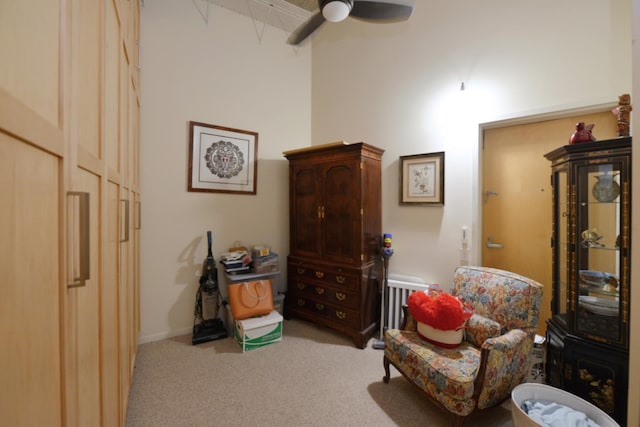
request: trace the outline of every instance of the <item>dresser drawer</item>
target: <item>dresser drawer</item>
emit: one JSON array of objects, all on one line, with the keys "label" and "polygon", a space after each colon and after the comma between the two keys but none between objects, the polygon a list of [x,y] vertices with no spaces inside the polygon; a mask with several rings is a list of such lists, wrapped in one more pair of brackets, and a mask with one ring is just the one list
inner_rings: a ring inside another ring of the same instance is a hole
[{"label": "dresser drawer", "polygon": [[299,314],[303,316],[307,314],[314,318],[320,318],[327,322],[347,328],[360,328],[360,317],[357,311],[353,310],[316,300],[297,295],[291,302],[291,309]]},{"label": "dresser drawer", "polygon": [[361,270],[357,269],[352,269],[316,264],[305,263],[300,261],[288,261],[288,274],[289,282],[292,283],[295,279],[305,283],[314,283],[322,286],[326,285],[338,290],[350,290],[356,292],[360,290],[361,278]]},{"label": "dresser drawer", "polygon": [[360,294],[344,290],[337,290],[333,287],[325,286],[315,283],[309,283],[299,279],[289,279],[288,288],[290,295],[303,297],[312,299],[322,303],[326,303],[335,305],[339,307],[349,308],[357,310],[360,306]]}]

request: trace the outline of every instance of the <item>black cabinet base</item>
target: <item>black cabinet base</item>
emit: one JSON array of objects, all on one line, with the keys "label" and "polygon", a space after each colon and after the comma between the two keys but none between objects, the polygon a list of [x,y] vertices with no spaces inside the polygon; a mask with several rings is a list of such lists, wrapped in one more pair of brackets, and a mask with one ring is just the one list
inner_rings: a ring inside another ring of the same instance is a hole
[{"label": "black cabinet base", "polygon": [[622,426],[626,425],[628,382],[628,353],[614,347],[583,339],[564,332],[561,328],[550,320],[547,324],[547,383],[572,393],[597,406],[613,418]]}]

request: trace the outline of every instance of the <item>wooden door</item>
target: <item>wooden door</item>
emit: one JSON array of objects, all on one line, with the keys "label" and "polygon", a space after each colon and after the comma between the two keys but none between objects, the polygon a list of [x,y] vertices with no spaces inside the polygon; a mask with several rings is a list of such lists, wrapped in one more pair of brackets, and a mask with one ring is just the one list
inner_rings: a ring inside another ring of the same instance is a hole
[{"label": "wooden door", "polygon": [[119,251],[120,243],[119,212],[120,200],[119,185],[110,181],[107,185],[105,204],[106,203],[107,221],[105,239],[105,282],[102,288],[100,301],[101,309],[100,313],[101,321],[101,364],[102,382],[101,386],[102,402],[102,426],[116,426],[121,424],[121,420],[120,381],[119,335],[120,321],[118,307],[119,303],[120,279],[119,273],[120,255]]},{"label": "wooden door", "polygon": [[104,188],[105,217],[104,256],[104,280],[100,297],[100,329],[101,379],[102,426],[122,426],[124,410],[120,396],[121,379],[119,341],[120,332],[119,303],[120,281],[120,184],[122,169],[120,129],[120,93],[121,81],[127,77],[121,74],[121,59],[122,43],[119,13],[114,2],[108,1],[105,5],[104,23],[103,98],[103,136],[107,178]]},{"label": "wooden door", "polygon": [[[64,302],[65,406],[66,424],[70,426],[81,426],[90,425],[101,418],[100,373],[100,311],[99,302],[102,279],[101,263],[102,205],[102,178],[105,170],[103,144],[101,132],[101,55],[102,1],[89,2],[75,0],[68,3],[70,20],[64,21],[69,27],[63,28],[67,35],[65,47],[69,60],[63,69],[63,78],[74,83],[65,87],[64,124],[67,130],[68,168],[66,172],[68,188],[75,193],[86,194],[86,206],[77,206],[77,197],[73,196],[65,198],[69,221],[65,225],[67,240],[67,273]],[[83,256],[88,258],[88,270],[84,272],[82,264],[76,272],[75,262],[82,263]],[[80,228],[86,219],[88,223],[85,229]]]},{"label": "wooden door", "polygon": [[0,335],[3,341],[0,347],[0,424],[10,426],[63,426],[61,331],[61,273],[63,241],[60,232],[63,211],[61,204],[65,190],[62,179],[65,159],[64,130],[61,123],[60,46],[60,2],[19,2],[4,2],[0,8],[0,57],[2,61],[0,69],[0,223]]},{"label": "wooden door", "polygon": [[589,114],[485,130],[482,160],[482,265],[512,271],[537,280],[545,286],[538,325],[538,334],[544,335],[546,321],[551,315],[552,274],[551,265],[552,256],[550,243],[551,235],[552,198],[550,180],[551,171],[549,162],[543,157],[545,153],[566,144],[578,121],[595,124],[594,135],[599,139],[615,138],[616,128],[616,118],[609,110],[601,113]]},{"label": "wooden door", "polygon": [[[75,204],[75,197],[67,197],[67,209],[71,218],[67,231],[70,235],[68,240],[69,250],[68,260],[73,264],[76,258],[89,255],[89,268],[85,280],[80,283],[71,283],[76,275],[72,265],[68,270],[67,283],[64,302],[65,382],[66,424],[70,426],[82,426],[91,425],[101,418],[100,397],[100,351],[99,340],[100,334],[99,299],[102,282],[100,261],[100,238],[101,220],[100,179],[95,175],[79,169],[74,184],[78,192],[88,195],[88,238],[82,237],[83,230],[77,230],[82,212],[71,212],[79,208]],[[78,241],[74,241],[74,234],[79,236]]]},{"label": "wooden door", "polygon": [[[125,189],[120,190],[119,208],[120,228],[119,251],[120,255],[119,262],[118,322],[119,324],[119,345],[120,383],[120,404],[123,411],[126,409],[131,382],[131,375],[133,368],[130,357],[130,310],[129,306],[130,302],[131,266],[130,257],[131,257],[130,228],[130,198],[129,191]],[[122,412],[121,416],[123,421],[125,420],[126,412]]]},{"label": "wooden door", "polygon": [[0,132],[0,186],[3,190],[0,205],[0,282],[0,335],[3,341],[0,351],[0,404],[1,424],[9,426],[57,426],[62,424],[61,407],[60,342],[59,245],[59,196],[61,191],[59,157]]}]

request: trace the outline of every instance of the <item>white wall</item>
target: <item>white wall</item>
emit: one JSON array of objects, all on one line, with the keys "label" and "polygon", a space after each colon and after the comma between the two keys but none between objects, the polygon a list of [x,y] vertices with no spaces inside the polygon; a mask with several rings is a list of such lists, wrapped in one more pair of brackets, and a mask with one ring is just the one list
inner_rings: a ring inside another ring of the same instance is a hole
[{"label": "white wall", "polygon": [[[426,2],[419,1],[410,20],[404,23],[374,24],[350,19],[338,24],[325,24],[313,39],[312,144],[337,140],[364,141],[386,150],[383,159],[383,231],[393,234],[394,255],[389,271],[419,276],[430,282],[449,284],[453,270],[459,263],[461,226],[468,226],[473,240],[471,263],[478,263],[479,166],[478,128],[481,123],[618,101],[618,95],[631,91],[631,1],[569,0],[560,2],[549,0],[532,2],[438,0]],[[445,151],[445,207],[399,206],[399,156]],[[459,89],[462,81],[467,88],[463,93]]]},{"label": "white wall", "polygon": [[[265,28],[260,42],[251,19],[213,5],[209,7],[208,24],[203,18],[192,0],[145,0],[141,13],[141,63],[142,67],[141,152],[142,231],[141,236],[141,342],[190,332],[193,322],[193,310],[198,280],[206,253],[206,230],[213,230],[213,252],[216,259],[238,239],[246,245],[268,243],[281,255],[281,270],[288,250],[288,167],[281,152],[310,144],[311,103],[310,96],[311,60],[309,47],[294,49],[285,43],[287,34],[272,27]],[[258,174],[257,195],[244,195],[187,192],[187,179],[189,120],[258,132]],[[284,287],[283,276],[278,286]]]},{"label": "white wall", "polygon": [[[460,227],[469,226],[473,244],[471,262],[478,262],[478,123],[617,101],[618,95],[631,91],[631,1],[574,0],[526,2],[443,0],[418,2],[414,15],[406,23],[372,24],[350,19],[338,24],[327,23],[297,50],[287,45],[285,33],[268,26],[260,43],[251,19],[211,5],[208,25],[190,0],[146,0],[142,12],[142,184],[143,206],[142,254],[142,341],[187,331],[192,321],[193,300],[205,249],[205,230],[214,230],[214,255],[221,253],[237,238],[247,244],[267,242],[281,253],[281,267],[288,249],[287,170],[281,151],[338,140],[364,141],[387,150],[383,158],[383,231],[392,233],[395,252],[390,271],[419,276],[431,282],[449,283],[452,270],[459,262]],[[192,120],[259,132],[258,196],[190,193],[186,192],[187,121]],[[398,206],[399,156],[437,151],[446,151],[445,207]],[[467,90],[458,91],[463,80]]]}]

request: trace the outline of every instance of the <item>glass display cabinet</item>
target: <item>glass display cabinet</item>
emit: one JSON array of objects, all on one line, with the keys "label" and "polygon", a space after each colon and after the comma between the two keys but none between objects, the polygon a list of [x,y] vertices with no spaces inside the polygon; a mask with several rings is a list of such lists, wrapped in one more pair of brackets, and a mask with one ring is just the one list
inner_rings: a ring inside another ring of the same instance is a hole
[{"label": "glass display cabinet", "polygon": [[553,211],[552,242],[553,272],[552,316],[547,322],[547,354],[546,377],[549,384],[569,391],[591,402],[612,416],[622,425],[626,425],[628,373],[630,277],[631,167],[631,137],[566,145],[544,155],[552,163]]}]

